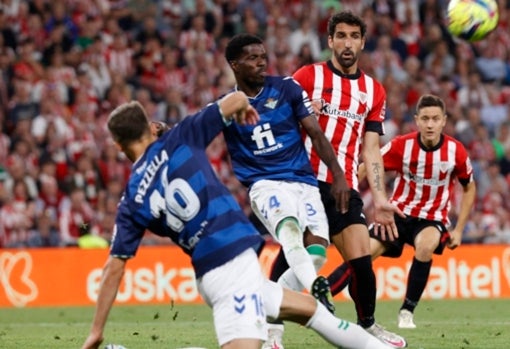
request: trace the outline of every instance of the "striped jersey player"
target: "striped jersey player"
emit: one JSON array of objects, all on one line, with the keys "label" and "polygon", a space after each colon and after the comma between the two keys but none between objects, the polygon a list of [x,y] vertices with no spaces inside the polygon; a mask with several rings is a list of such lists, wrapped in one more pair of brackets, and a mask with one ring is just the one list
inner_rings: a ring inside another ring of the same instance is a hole
[{"label": "striped jersey player", "polygon": [[386,171],[396,171],[397,175],[394,183],[392,195],[390,201],[395,204],[407,215],[428,220],[439,221],[448,227],[450,225],[449,212],[456,179],[464,186],[473,181],[473,171],[466,149],[459,141],[448,135],[442,134],[438,144],[429,149],[424,146],[420,138],[419,132],[412,132],[395,138],[381,149],[384,165]]},{"label": "striped jersey player", "polygon": [[367,165],[367,177],[374,202],[374,221],[382,235],[397,236],[394,213],[403,214],[398,208],[387,200],[384,183],[384,170],[380,149],[380,135],[384,134],[383,124],[386,104],[386,93],[382,84],[362,71],[357,64],[366,41],[367,26],[363,19],[349,11],[341,11],[332,15],[328,21],[328,45],[331,51],[330,60],[306,65],[298,69],[293,76],[308,94],[318,114],[318,122],[334,150],[351,189],[348,212],[337,212],[329,194],[332,175],[316,155],[316,149],[305,134],[304,141],[310,157],[311,164],[319,181],[319,187],[328,220],[331,240],[353,271],[353,285],[349,288],[356,307],[358,322],[368,331],[390,346],[397,348],[406,347],[406,342],[404,338],[386,330],[375,321],[376,285],[370,255],[368,226],[364,215],[357,174],[360,160]]},{"label": "striped jersey player", "polygon": [[[425,289],[431,269],[433,254],[442,254],[445,247],[453,249],[460,245],[465,227],[476,196],[476,191],[471,163],[465,148],[459,141],[442,132],[447,119],[444,101],[439,97],[432,95],[422,95],[417,104],[415,120],[418,131],[396,137],[387,144],[381,150],[386,171],[396,172],[396,178],[393,184],[393,191],[390,201],[404,213],[405,217],[394,216],[399,234],[395,240],[386,239],[370,229],[370,249],[373,260],[379,256],[400,257],[406,243],[414,248],[415,254],[409,271],[406,294],[398,315],[398,327],[403,328],[415,328],[414,311]],[[345,264],[336,269],[328,278],[331,284],[333,294],[340,292],[350,281],[351,269]],[[449,214],[454,188],[458,180],[463,189],[455,226],[449,231],[450,222]],[[361,179],[365,174],[365,167],[363,163],[359,170]]]},{"label": "striped jersey player", "polygon": [[[318,121],[337,154],[338,160],[345,172],[347,181],[352,189],[358,190],[357,170],[359,161],[363,137],[368,130],[381,135],[384,134],[383,124],[385,113],[386,91],[380,83],[360,70],[351,75],[347,75],[336,69],[331,62],[327,61],[303,67],[294,74],[294,78],[298,81],[309,94],[311,101],[321,101],[321,111],[318,117]],[[317,155],[311,144],[309,137],[305,135],[305,145],[309,154],[312,166],[320,181],[331,183],[332,177],[327,168]]]}]

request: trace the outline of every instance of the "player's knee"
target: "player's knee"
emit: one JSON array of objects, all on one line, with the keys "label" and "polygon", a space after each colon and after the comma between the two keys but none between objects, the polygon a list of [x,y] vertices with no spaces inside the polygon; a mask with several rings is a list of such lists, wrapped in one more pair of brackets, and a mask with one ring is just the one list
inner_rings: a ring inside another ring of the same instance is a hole
[{"label": "player's knee", "polygon": [[436,242],[430,241],[427,243],[423,242],[415,245],[415,255],[418,260],[423,261],[427,261],[431,260],[434,252],[437,247],[438,247],[439,243],[438,241]]},{"label": "player's knee", "polygon": [[306,248],[311,257],[313,263],[316,271],[320,270],[327,260],[326,254],[326,250],[325,246],[313,244],[315,245],[311,245]]},{"label": "player's knee", "polygon": [[276,229],[276,234],[278,239],[282,246],[303,246],[303,235],[298,223],[298,221],[294,218],[286,218],[279,223]]}]

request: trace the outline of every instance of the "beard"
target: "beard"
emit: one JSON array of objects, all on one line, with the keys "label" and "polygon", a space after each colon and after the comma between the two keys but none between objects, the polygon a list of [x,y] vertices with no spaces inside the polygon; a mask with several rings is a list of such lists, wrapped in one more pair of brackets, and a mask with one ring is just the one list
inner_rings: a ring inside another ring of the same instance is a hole
[{"label": "beard", "polygon": [[339,53],[335,52],[335,57],[338,62],[342,68],[348,69],[350,68],[357,63],[358,59],[358,55],[354,54],[351,51],[352,55],[348,57],[344,57],[343,55],[344,51]]}]

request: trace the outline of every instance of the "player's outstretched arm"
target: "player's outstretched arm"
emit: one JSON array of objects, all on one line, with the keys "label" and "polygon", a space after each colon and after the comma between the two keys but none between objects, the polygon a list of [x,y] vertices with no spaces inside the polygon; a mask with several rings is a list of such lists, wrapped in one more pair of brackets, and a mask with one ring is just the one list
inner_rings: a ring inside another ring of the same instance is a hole
[{"label": "player's outstretched arm", "polygon": [[103,340],[103,332],[109,313],[117,294],[124,272],[126,260],[110,256],[104,268],[94,317],[91,330],[87,338],[82,347],[82,349],[97,349]]},{"label": "player's outstretched arm", "polygon": [[453,250],[458,247],[461,243],[462,239],[462,234],[469,217],[472,208],[476,197],[476,186],[474,180],[463,187],[463,193],[461,199],[461,204],[457,221],[455,228],[450,232],[450,239],[448,242],[447,247]]}]

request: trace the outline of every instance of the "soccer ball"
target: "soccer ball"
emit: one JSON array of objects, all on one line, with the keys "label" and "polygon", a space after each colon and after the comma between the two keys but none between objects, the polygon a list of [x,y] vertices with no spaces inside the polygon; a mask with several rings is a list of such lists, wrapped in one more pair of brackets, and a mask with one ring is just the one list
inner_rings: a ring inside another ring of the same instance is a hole
[{"label": "soccer ball", "polygon": [[478,41],[484,39],[489,33],[495,29],[498,23],[499,16],[498,7],[496,0],[451,0],[448,5],[447,12],[447,18],[448,20],[447,27],[450,33],[456,37],[472,42]]}]

